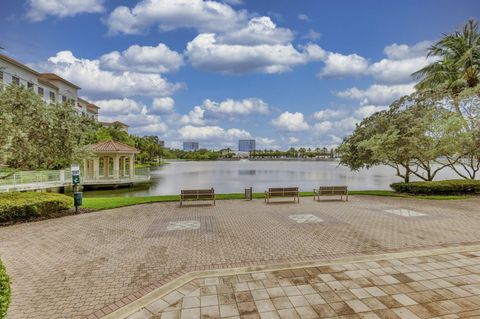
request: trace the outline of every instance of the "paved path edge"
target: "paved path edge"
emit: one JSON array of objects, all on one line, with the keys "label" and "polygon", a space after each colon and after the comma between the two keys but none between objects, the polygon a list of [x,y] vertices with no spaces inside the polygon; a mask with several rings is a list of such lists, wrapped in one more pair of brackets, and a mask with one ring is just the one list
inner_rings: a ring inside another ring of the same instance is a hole
[{"label": "paved path edge", "polygon": [[405,258],[429,256],[464,252],[472,250],[480,250],[480,244],[456,246],[442,248],[438,248],[381,254],[346,257],[328,260],[322,260],[311,262],[285,263],[272,265],[264,265],[223,269],[202,271],[192,271],[180,276],[164,285],[155,289],[149,293],[134,301],[118,309],[103,317],[103,319],[123,319],[138,311],[152,302],[164,296],[194,279],[215,276],[226,276],[247,273],[284,270],[291,269],[311,267],[327,266],[346,263],[386,260]]}]

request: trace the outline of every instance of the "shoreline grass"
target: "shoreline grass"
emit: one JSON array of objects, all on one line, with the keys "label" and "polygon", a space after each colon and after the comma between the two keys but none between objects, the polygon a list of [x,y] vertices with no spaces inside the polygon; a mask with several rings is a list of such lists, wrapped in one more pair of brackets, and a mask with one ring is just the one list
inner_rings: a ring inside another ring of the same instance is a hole
[{"label": "shoreline grass", "polygon": [[[179,195],[162,195],[160,196],[126,197],[87,197],[83,198],[83,208],[95,210],[102,210],[156,202],[170,202],[179,201]],[[395,193],[394,191],[382,190],[366,190],[364,191],[349,191],[349,195],[381,196],[403,198],[433,200],[455,200],[468,198],[466,196],[443,196],[439,195],[431,196],[416,196],[405,194]],[[244,199],[244,193],[231,193],[229,194],[217,194],[215,199],[221,200]],[[264,199],[264,193],[253,193],[253,199]],[[313,192],[300,192],[300,197],[306,197],[313,196]]]}]

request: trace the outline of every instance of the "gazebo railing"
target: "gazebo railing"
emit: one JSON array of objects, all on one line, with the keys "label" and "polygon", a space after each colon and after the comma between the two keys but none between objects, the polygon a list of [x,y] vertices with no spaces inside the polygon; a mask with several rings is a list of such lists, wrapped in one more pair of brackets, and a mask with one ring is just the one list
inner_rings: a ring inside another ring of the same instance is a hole
[{"label": "gazebo railing", "polygon": [[150,179],[150,172],[149,168],[135,168],[133,176],[130,175],[130,169],[122,170],[109,170],[107,173],[102,170],[95,171],[83,172],[82,176],[82,182],[108,181],[111,182],[116,180],[124,182],[127,181],[142,181]]}]

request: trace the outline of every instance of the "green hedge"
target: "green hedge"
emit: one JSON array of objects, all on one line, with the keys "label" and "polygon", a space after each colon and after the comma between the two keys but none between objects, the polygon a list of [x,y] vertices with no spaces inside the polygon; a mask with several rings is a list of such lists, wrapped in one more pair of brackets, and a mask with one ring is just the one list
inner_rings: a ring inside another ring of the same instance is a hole
[{"label": "green hedge", "polygon": [[445,180],[441,181],[418,182],[400,183],[394,183],[389,186],[397,192],[401,193],[429,195],[447,195],[470,194],[480,194],[480,180]]},{"label": "green hedge", "polygon": [[67,209],[73,206],[73,199],[65,195],[53,193],[37,192],[14,192],[10,193],[0,193],[0,223],[15,221],[19,221],[31,219],[36,217],[45,216]]},{"label": "green hedge", "polygon": [[3,267],[1,260],[0,263],[0,319],[1,319],[5,318],[10,300],[10,292],[9,279],[6,273],[4,266]]}]

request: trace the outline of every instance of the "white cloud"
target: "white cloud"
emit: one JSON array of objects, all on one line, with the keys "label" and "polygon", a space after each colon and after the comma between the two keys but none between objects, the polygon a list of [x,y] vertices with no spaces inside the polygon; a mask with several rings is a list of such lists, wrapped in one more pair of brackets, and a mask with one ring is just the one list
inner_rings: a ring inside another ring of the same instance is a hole
[{"label": "white cloud", "polygon": [[426,49],[431,43],[427,41],[423,41],[412,46],[393,44],[385,47],[384,52],[388,57],[371,64],[363,57],[357,54],[344,55],[340,53],[329,52],[324,60],[325,65],[318,75],[319,77],[324,78],[352,76],[357,76],[361,75],[365,76],[370,75],[381,83],[395,84],[396,83],[408,83],[412,81],[411,74],[428,64],[434,61],[434,57],[426,57]]},{"label": "white cloud", "polygon": [[156,136],[167,133],[169,128],[168,127],[165,123],[156,123],[148,124],[146,125],[133,128],[130,132],[133,133],[141,135],[156,135]]},{"label": "white cloud", "polygon": [[386,106],[382,106],[368,105],[364,105],[355,111],[355,115],[363,119],[364,118],[369,116],[377,112],[386,110],[389,108]]},{"label": "white cloud", "polygon": [[149,110],[153,113],[162,114],[172,113],[174,111],[174,107],[175,103],[174,99],[170,97],[164,97],[162,98],[154,98],[152,102],[152,106]]},{"label": "white cloud", "polygon": [[189,113],[182,116],[180,120],[180,123],[186,125],[186,124],[197,125],[204,125],[206,121],[205,122],[204,115],[205,111],[202,107],[198,106],[195,106]]},{"label": "white cloud", "polygon": [[304,52],[300,52],[295,49],[292,44],[262,44],[249,46],[224,44],[217,42],[217,38],[215,34],[200,34],[190,42],[187,45],[186,53],[193,66],[200,69],[225,73],[247,73],[251,72],[278,73],[291,70],[293,66],[306,63],[313,60],[317,60],[319,56],[310,54],[310,52],[318,53],[320,51],[318,46],[312,44],[305,48]]},{"label": "white cloud", "polygon": [[118,99],[100,100],[93,102],[101,108],[101,115],[109,116],[110,115],[116,115],[134,113],[142,113],[146,106],[140,103],[128,98],[124,98],[122,99]]},{"label": "white cloud", "polygon": [[228,137],[234,139],[251,138],[251,134],[245,130],[236,128],[230,128],[232,129],[228,129],[227,132]]},{"label": "white cloud", "polygon": [[130,126],[129,131],[131,133],[141,135],[158,135],[167,133],[169,129],[168,125],[163,121],[161,117],[155,114],[151,113],[149,108],[145,105],[137,101],[126,98],[121,99],[100,100],[93,102],[97,105],[101,107],[99,116],[101,121],[109,122],[118,121],[122,122]]},{"label": "white cloud", "polygon": [[344,112],[340,110],[330,109],[325,109],[314,113],[313,115],[314,119],[321,121],[324,120],[334,119],[344,115]]},{"label": "white cloud", "polygon": [[296,137],[291,136],[291,137],[288,138],[288,143],[293,144],[298,144],[300,141],[300,139]]},{"label": "white cloud", "polygon": [[30,0],[27,2],[28,10],[26,16],[30,21],[35,22],[42,21],[49,15],[61,18],[74,16],[83,13],[96,13],[103,12],[104,9],[103,4],[104,0]]},{"label": "white cloud", "polygon": [[183,86],[180,84],[172,84],[158,74],[148,74],[128,71],[118,72],[109,71],[101,69],[100,60],[93,60],[76,58],[71,51],[60,51],[54,56],[48,59],[49,63],[41,65],[40,68],[49,72],[53,72],[78,85],[90,96],[108,96],[116,97],[121,96],[125,97],[140,96],[152,96],[156,97],[163,96],[168,96]]},{"label": "white cloud", "polygon": [[299,20],[305,21],[307,22],[311,21],[311,20],[308,15],[304,14],[300,14],[297,16]]},{"label": "white cloud", "polygon": [[431,62],[433,62],[433,58],[419,57],[400,60],[381,59],[383,60],[375,63],[370,66],[370,73],[379,81],[387,83],[402,83],[411,82],[412,80],[411,74],[418,70],[422,68]]},{"label": "white cloud", "polygon": [[122,52],[116,51],[111,52],[104,55],[100,58],[100,66],[106,70],[138,72],[147,73],[161,73],[175,71],[183,64],[183,59],[182,55],[169,49],[169,47],[162,43],[160,43],[156,46],[145,46],[133,45]]},{"label": "white cloud", "polygon": [[305,121],[303,113],[298,112],[292,113],[288,112],[284,112],[276,118],[272,120],[272,124],[279,130],[282,131],[293,132],[304,131],[309,129],[309,124]]},{"label": "white cloud", "polygon": [[263,137],[258,137],[257,136],[256,141],[257,146],[262,147],[272,147],[276,146],[276,140],[274,139]]},{"label": "white cloud", "polygon": [[188,125],[179,129],[179,134],[182,139],[207,140],[231,140],[241,138],[247,138],[252,137],[250,133],[244,130],[234,128],[226,130],[221,127],[217,126],[194,126]]},{"label": "white cloud", "polygon": [[349,75],[361,75],[366,73],[369,65],[368,60],[356,54],[345,55],[338,53],[329,53],[325,61],[325,66],[318,75],[323,78],[337,77],[341,77]]},{"label": "white cloud", "polygon": [[228,4],[231,5],[240,5],[244,4],[243,0],[223,0],[223,2]]},{"label": "white cloud", "polygon": [[291,42],[294,36],[291,30],[284,28],[278,28],[269,16],[263,16],[261,17],[256,17],[251,19],[246,26],[238,30],[229,32],[218,37],[218,41],[224,44],[255,45],[258,44],[283,44]]},{"label": "white cloud", "polygon": [[312,29],[309,29],[309,30],[306,34],[302,36],[302,38],[307,39],[314,41],[319,39],[321,37],[321,33],[316,31]]},{"label": "white cloud", "polygon": [[322,133],[327,132],[333,129],[334,126],[332,122],[330,121],[323,121],[318,123],[317,122],[314,126],[314,129],[317,131]]},{"label": "white cloud", "polygon": [[150,27],[156,25],[162,30],[170,30],[183,27],[196,29],[202,32],[221,32],[236,29],[247,20],[247,13],[243,10],[237,11],[227,4],[214,1],[192,0],[144,0],[139,2],[132,8],[121,6],[115,8],[106,20],[110,33],[139,34],[143,32]]},{"label": "white cloud", "polygon": [[333,92],[339,97],[351,99],[360,101],[364,104],[384,105],[389,104],[400,97],[406,95],[411,94],[414,90],[414,84],[410,83],[411,84],[391,85],[392,86],[375,84],[364,90],[354,87],[343,91]]},{"label": "white cloud", "polygon": [[395,43],[384,48],[384,52],[389,59],[394,60],[398,60],[409,59],[419,57],[426,56],[427,50],[430,47],[431,43],[430,41],[421,41],[412,46],[404,44],[399,45]]},{"label": "white cloud", "polygon": [[267,103],[260,99],[254,98],[240,100],[228,99],[221,102],[216,102],[208,99],[203,102],[202,108],[208,111],[208,116],[214,117],[223,116],[223,115],[232,117],[233,116],[245,116],[253,114],[266,115],[270,113],[269,107]]},{"label": "white cloud", "polygon": [[314,124],[314,130],[321,133],[328,133],[328,132],[337,134],[341,135],[345,135],[349,133],[354,129],[356,124],[360,122],[361,120],[357,118],[352,116],[348,116],[339,120],[333,121],[324,121]]}]

